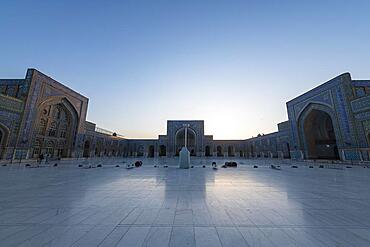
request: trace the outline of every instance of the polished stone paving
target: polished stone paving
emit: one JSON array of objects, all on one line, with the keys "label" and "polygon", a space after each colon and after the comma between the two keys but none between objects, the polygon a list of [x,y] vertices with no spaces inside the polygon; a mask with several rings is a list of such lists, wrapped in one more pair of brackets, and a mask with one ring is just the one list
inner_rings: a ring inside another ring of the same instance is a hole
[{"label": "polished stone paving", "polygon": [[[90,169],[78,168],[79,161],[74,161],[54,167],[28,168],[16,165],[0,167],[0,246],[133,246],[209,246],[213,247],[248,246],[370,246],[370,169],[362,167],[338,169],[321,168],[317,166],[310,168],[302,163],[297,163],[298,168],[291,168],[292,163],[281,163],[282,170],[269,169],[269,164],[277,164],[277,161],[259,160],[241,160],[237,168],[232,168],[213,170],[210,166],[211,160],[197,160],[193,169],[184,170],[176,169],[176,160],[144,160],[144,167],[127,170],[119,160],[102,160],[103,167]],[[153,168],[154,164],[158,164],[159,168]],[[171,165],[164,169],[163,164]],[[121,167],[114,166],[121,163]],[[204,163],[207,167],[201,168]]]}]

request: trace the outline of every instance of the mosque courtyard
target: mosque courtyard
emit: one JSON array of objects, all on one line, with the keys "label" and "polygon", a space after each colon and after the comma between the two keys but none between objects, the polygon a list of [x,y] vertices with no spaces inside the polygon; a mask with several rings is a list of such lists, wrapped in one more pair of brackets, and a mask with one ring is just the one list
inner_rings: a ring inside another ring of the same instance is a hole
[{"label": "mosque courtyard", "polygon": [[[192,159],[193,169],[178,169],[176,159],[143,159],[143,166],[126,170],[126,165],[133,163],[132,159],[106,159],[88,162],[74,161],[60,163],[55,168],[53,163],[36,168],[15,164],[0,167],[0,246],[153,246],[210,246],[214,247],[249,246],[370,246],[370,169],[366,166],[329,165],[325,163],[321,169],[319,164],[289,161],[236,159],[238,167],[220,168],[225,159],[217,159],[218,169],[211,169],[212,159]],[[270,164],[281,166],[281,170],[271,169]]]}]

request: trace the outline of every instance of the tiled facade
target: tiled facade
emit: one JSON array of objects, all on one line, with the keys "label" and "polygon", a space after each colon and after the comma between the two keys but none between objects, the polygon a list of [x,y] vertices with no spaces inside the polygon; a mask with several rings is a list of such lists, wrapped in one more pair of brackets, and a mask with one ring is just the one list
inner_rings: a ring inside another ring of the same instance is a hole
[{"label": "tiled facade", "polygon": [[311,113],[315,111],[330,117],[334,133],[333,134],[334,144],[327,144],[327,146],[334,145],[339,159],[344,160],[369,160],[370,134],[369,128],[370,118],[370,81],[352,80],[349,72],[336,77],[329,81],[290,101],[287,104],[289,122],[291,135],[290,144],[292,148],[292,158],[305,159],[310,158],[309,146],[307,133],[305,133],[305,127],[308,124],[306,120]]},{"label": "tiled facade", "polygon": [[[41,153],[48,154],[50,158],[71,158],[82,157],[84,149],[85,140],[91,132],[87,129],[86,116],[88,104],[88,98],[85,97],[38,71],[34,69],[28,69],[25,79],[16,80],[12,79],[1,79],[0,82],[0,126],[1,142],[0,157],[3,159],[36,159]],[[113,136],[103,135],[104,139],[115,139]],[[96,132],[97,137],[102,135]]]},{"label": "tiled facade", "polygon": [[370,81],[353,80],[347,72],[288,102],[287,107],[289,120],[278,124],[278,131],[244,140],[214,140],[212,135],[204,135],[204,120],[167,120],[167,135],[159,135],[158,139],[126,139],[114,133],[100,129],[93,123],[86,121],[88,99],[51,78],[34,69],[28,69],[25,79],[0,79],[0,159],[36,159],[41,153],[46,154],[51,158],[71,158],[113,156],[156,157],[172,157],[178,155],[178,151],[184,144],[184,124],[188,125],[188,140],[187,145],[192,156],[205,157],[283,158],[306,159],[369,160],[370,130]]}]

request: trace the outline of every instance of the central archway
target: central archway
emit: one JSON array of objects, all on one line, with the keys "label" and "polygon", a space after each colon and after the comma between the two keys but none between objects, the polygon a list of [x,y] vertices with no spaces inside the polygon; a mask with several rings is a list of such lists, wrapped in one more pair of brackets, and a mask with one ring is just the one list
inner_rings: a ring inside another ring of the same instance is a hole
[{"label": "central archway", "polygon": [[[195,131],[190,128],[188,128],[187,131],[187,147],[189,151],[192,156],[195,156],[196,152],[196,135]],[[175,135],[175,145],[176,155],[179,155],[179,150],[180,152],[181,148],[185,146],[185,129],[183,128],[177,131]]]},{"label": "central archway", "polygon": [[332,119],[329,114],[322,110],[312,109],[307,115],[304,119],[303,126],[303,130],[307,152],[307,159],[339,159],[339,155],[338,150],[336,137]]}]

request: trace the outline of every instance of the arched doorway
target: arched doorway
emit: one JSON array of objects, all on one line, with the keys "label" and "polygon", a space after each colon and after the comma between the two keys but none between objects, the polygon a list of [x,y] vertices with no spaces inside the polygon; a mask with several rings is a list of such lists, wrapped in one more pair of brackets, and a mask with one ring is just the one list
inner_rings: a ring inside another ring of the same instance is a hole
[{"label": "arched doorway", "polygon": [[160,145],[159,156],[164,157],[162,156],[166,156],[166,146],[164,145]]},{"label": "arched doorway", "polygon": [[234,147],[232,146],[228,146],[228,156],[230,157],[234,157],[235,156]]},{"label": "arched doorway", "polygon": [[52,97],[45,101],[38,106],[38,112],[33,129],[34,139],[42,143],[41,152],[37,152],[37,147],[34,146],[33,157],[37,158],[40,153],[48,154],[51,157],[61,157],[59,158],[71,157],[78,123],[78,116],[77,112],[71,103],[66,98]]},{"label": "arched doorway", "polygon": [[308,159],[339,159],[339,155],[338,150],[334,128],[332,120],[329,114],[322,110],[312,109],[307,115],[304,120],[303,125],[303,129],[305,141],[306,153]]},{"label": "arched doorway", "polygon": [[137,156],[140,157],[144,156],[144,146],[140,145],[137,150]]},{"label": "arched doorway", "polygon": [[154,156],[154,145],[150,145],[148,148],[148,157],[153,158]]},{"label": "arched doorway", "polygon": [[286,143],[287,151],[287,157],[286,158],[290,159],[291,157],[290,151],[290,147],[289,143]]},{"label": "arched doorway", "polygon": [[217,146],[216,150],[217,152],[217,156],[219,157],[223,157],[223,153],[222,146]]},{"label": "arched doorway", "polygon": [[206,146],[205,149],[205,156],[207,157],[211,156],[211,150],[210,146]]},{"label": "arched doorway", "polygon": [[[196,154],[195,149],[196,151],[196,135],[195,131],[190,128],[188,128],[187,131],[187,148],[192,156],[195,156]],[[175,145],[176,155],[179,155],[179,150],[180,152],[181,148],[185,146],[185,129],[183,128],[177,131],[175,135]]]},{"label": "arched doorway", "polygon": [[100,139],[99,138],[96,142],[95,155],[95,156],[100,157],[101,157],[103,148],[103,141]]},{"label": "arched doorway", "polygon": [[90,155],[90,143],[87,139],[84,144],[83,155],[83,157],[88,158]]}]

